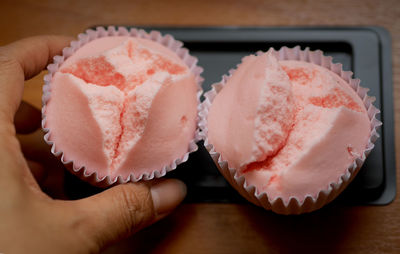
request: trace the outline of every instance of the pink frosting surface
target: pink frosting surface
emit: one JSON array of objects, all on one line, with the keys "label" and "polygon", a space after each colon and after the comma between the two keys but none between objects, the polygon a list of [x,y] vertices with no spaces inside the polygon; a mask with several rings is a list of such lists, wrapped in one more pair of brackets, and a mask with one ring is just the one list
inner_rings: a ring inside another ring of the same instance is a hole
[{"label": "pink frosting surface", "polygon": [[208,135],[209,141],[221,155],[223,160],[227,160],[229,167],[239,169],[239,174],[244,176],[248,184],[256,186],[258,192],[266,192],[271,200],[281,197],[286,201],[291,197],[295,197],[301,201],[308,195],[315,197],[319,191],[328,188],[329,183],[337,181],[350,165],[366,148],[370,132],[370,121],[362,101],[343,79],[333,72],[314,64],[297,61],[278,61],[272,54],[266,53],[259,56],[247,56],[214,99],[208,115]]},{"label": "pink frosting surface", "polygon": [[106,37],[94,40],[83,46],[64,62],[52,79],[51,88],[51,97],[46,106],[46,128],[50,129],[50,140],[55,142],[56,151],[62,150],[66,160],[73,160],[76,167],[85,166],[87,173],[97,172],[101,178],[107,175],[113,177],[133,174],[137,177],[144,173],[150,173],[170,164],[176,159],[180,158],[188,151],[189,143],[194,137],[197,113],[197,86],[194,76],[182,60],[174,52],[158,43],[145,39],[121,36],[119,37]]}]

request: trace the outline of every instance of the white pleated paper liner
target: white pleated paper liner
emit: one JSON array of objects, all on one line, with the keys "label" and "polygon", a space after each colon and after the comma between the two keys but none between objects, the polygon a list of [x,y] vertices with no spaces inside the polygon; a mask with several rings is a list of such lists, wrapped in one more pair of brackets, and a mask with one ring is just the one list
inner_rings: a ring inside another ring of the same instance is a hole
[{"label": "white pleated paper liner", "polygon": [[[200,101],[200,97],[203,92],[201,85],[203,79],[200,75],[203,71],[202,67],[197,66],[198,59],[190,55],[188,50],[183,47],[183,43],[174,39],[170,34],[162,35],[157,31],[152,31],[148,33],[141,29],[128,29],[124,27],[119,27],[109,26],[108,28],[98,27],[94,30],[90,29],[83,33],[78,35],[78,39],[71,42],[69,47],[64,48],[61,56],[54,56],[54,63],[47,65],[48,73],[44,78],[42,102],[42,127],[45,133],[44,138],[45,142],[51,146],[51,151],[55,156],[59,157],[62,163],[74,174],[94,185],[104,187],[119,183],[134,182],[141,180],[150,180],[154,178],[158,178],[163,176],[168,172],[176,169],[177,165],[187,161],[190,154],[198,149],[197,142],[201,140],[198,126],[193,139],[188,146],[188,151],[180,158],[175,159],[172,163],[150,173],[146,173],[136,176],[132,173],[127,176],[118,176],[113,178],[106,176],[100,178],[97,172],[88,172],[84,166],[77,167],[72,159],[68,161],[64,159],[64,155],[62,150],[51,138],[51,129],[46,127],[46,105],[51,96],[52,78],[64,61],[80,48],[87,43],[98,38],[112,36],[128,36],[147,39],[160,43],[174,52],[184,61],[194,75],[198,88],[197,87],[198,113],[201,106]],[[199,117],[197,117],[197,124],[199,121]]]},{"label": "white pleated paper liner", "polygon": [[[231,69],[228,75],[224,75],[221,82],[212,85],[212,89],[204,94],[205,98],[201,106],[199,126],[201,130],[201,136],[204,140],[204,144],[221,173],[234,188],[244,197],[249,201],[268,210],[281,214],[300,214],[317,210],[337,197],[355,177],[365,160],[367,156],[374,147],[374,143],[379,136],[376,129],[382,124],[375,116],[381,112],[372,104],[376,98],[367,96],[368,89],[361,87],[359,79],[352,79],[352,72],[348,71],[343,71],[342,64],[332,62],[332,57],[324,56],[322,51],[310,51],[308,48],[302,51],[298,45],[297,47],[291,48],[283,47],[277,51],[271,48],[270,50],[278,60],[296,60],[313,63],[332,71],[337,74],[348,83],[351,88],[357,93],[362,100],[365,106],[370,120],[371,130],[368,144],[361,156],[355,159],[351,165],[346,169],[345,173],[338,177],[336,181],[328,184],[326,189],[322,189],[316,196],[315,193],[308,195],[302,200],[292,197],[286,202],[280,197],[271,200],[266,192],[261,192],[257,190],[256,186],[248,184],[244,176],[239,176],[238,171],[234,168],[229,168],[229,163],[222,158],[219,152],[214,149],[213,145],[209,143],[207,119],[209,109],[215,97],[223,88],[225,84],[235,71],[235,69]],[[261,54],[263,52],[258,52],[257,55]]]}]

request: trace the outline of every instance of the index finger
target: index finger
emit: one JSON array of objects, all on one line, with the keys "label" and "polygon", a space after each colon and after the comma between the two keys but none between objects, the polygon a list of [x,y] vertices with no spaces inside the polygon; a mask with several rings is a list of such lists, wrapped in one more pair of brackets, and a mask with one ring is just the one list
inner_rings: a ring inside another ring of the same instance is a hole
[{"label": "index finger", "polygon": [[41,72],[52,59],[56,55],[61,53],[62,49],[68,45],[72,38],[64,36],[36,36],[17,41],[6,46],[0,47],[0,121],[4,122],[13,123],[14,114],[17,110],[21,100],[23,91],[24,80],[32,77]]}]

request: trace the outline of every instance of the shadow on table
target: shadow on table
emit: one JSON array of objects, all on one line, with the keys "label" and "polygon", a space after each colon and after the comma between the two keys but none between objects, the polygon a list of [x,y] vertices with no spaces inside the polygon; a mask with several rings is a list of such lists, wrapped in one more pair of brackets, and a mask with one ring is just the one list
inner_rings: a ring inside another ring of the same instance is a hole
[{"label": "shadow on table", "polygon": [[346,241],[351,241],[354,230],[358,222],[356,218],[349,218],[349,213],[345,213],[346,208],[335,204],[333,204],[320,210],[308,214],[287,216],[274,214],[269,211],[267,215],[263,209],[254,209],[244,206],[240,210],[247,215],[248,221],[255,233],[263,238],[265,242],[265,248],[278,253],[341,253],[340,246],[343,246]]},{"label": "shadow on table", "polygon": [[107,249],[104,253],[108,254],[113,253],[210,253],[307,253],[339,253],[346,241],[350,241],[359,222],[356,218],[349,218],[346,208],[339,205],[333,204],[318,211],[308,214],[296,216],[288,216],[278,215],[249,204],[238,205],[220,204],[184,204],[171,215],[165,219],[129,238]]}]

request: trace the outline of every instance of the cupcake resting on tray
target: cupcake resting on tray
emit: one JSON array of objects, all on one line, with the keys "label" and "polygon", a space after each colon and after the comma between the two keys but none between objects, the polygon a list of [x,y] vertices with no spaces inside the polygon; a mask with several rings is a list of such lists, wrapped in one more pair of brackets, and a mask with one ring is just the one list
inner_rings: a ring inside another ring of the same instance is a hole
[{"label": "cupcake resting on tray", "polygon": [[243,58],[242,63],[219,83],[214,85],[211,91],[207,92],[201,113],[202,119],[200,123],[205,144],[221,172],[233,186],[248,200],[267,209],[271,209],[277,213],[292,214],[307,212],[318,209],[335,198],[355,176],[378,136],[375,129],[381,124],[374,116],[379,112],[371,103],[374,99],[366,95],[366,89],[359,86],[359,80],[351,79],[351,73],[342,71],[341,65],[332,63],[331,58],[323,56],[321,51],[313,52],[296,47],[292,49],[284,48],[278,51],[272,50]]}]

